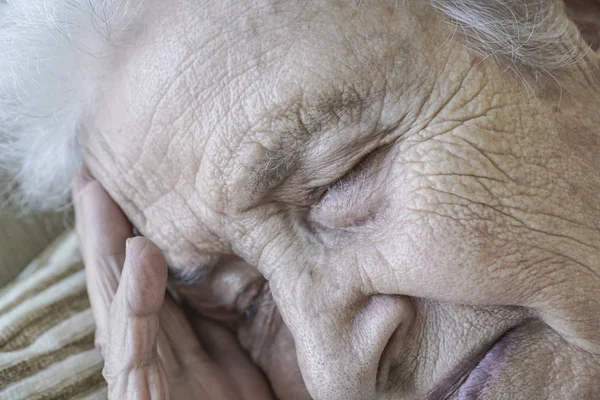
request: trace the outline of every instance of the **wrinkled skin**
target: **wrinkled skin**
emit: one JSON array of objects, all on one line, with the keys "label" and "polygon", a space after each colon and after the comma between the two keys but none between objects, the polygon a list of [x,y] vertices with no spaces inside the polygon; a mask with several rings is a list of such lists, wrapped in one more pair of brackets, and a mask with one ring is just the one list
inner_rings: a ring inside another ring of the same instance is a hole
[{"label": "wrinkled skin", "polygon": [[473,56],[458,33],[423,2],[363,1],[359,13],[343,1],[302,2],[265,0],[249,2],[176,0],[167,8],[150,0],[142,10],[142,22],[133,25],[118,49],[82,135],[87,165],[136,226],[163,251],[170,266],[174,288],[200,312],[227,325],[269,379],[279,399],[307,398],[304,385],[314,399],[337,400],[444,398],[589,399],[600,397],[600,157],[600,87],[589,71],[597,67],[597,54],[591,53],[581,63],[550,76],[514,72],[502,64]]},{"label": "wrinkled skin", "polygon": [[165,294],[167,284],[168,268],[162,252],[148,239],[141,237],[133,238],[133,227],[119,208],[99,184],[84,167],[73,179],[73,196],[78,236],[85,268],[88,294],[96,326],[95,343],[105,360],[103,373],[108,385],[108,398],[118,400],[151,398],[155,400],[182,399],[239,400],[272,400],[272,392],[264,376],[249,358],[230,331],[219,324],[202,317]]}]

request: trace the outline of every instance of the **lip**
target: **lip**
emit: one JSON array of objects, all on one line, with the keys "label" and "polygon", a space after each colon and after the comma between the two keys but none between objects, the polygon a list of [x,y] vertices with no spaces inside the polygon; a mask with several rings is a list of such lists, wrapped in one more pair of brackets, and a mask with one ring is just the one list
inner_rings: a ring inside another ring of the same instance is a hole
[{"label": "lip", "polygon": [[506,356],[508,348],[512,341],[511,336],[519,326],[510,329],[501,334],[494,340],[483,346],[463,360],[457,367],[454,372],[437,385],[434,389],[427,397],[428,400],[459,400],[478,399],[486,384],[492,377],[492,371]]},{"label": "lip", "polygon": [[451,398],[465,400],[476,399],[480,399],[482,391],[486,388],[487,384],[493,379],[495,369],[502,364],[507,355],[509,346],[512,342],[511,337],[514,329],[505,334],[494,344],[463,381]]}]

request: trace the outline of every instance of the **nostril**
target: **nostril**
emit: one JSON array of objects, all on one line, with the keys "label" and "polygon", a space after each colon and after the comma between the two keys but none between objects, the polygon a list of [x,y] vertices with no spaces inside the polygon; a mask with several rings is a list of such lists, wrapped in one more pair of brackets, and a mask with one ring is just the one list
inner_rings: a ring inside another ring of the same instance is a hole
[{"label": "nostril", "polygon": [[357,315],[355,321],[355,335],[361,338],[366,330],[375,329],[376,340],[372,343],[363,343],[365,347],[372,346],[373,356],[378,362],[374,383],[376,392],[382,391],[388,384],[390,365],[397,359],[405,344],[408,331],[414,320],[415,314],[415,308],[410,298],[406,296],[386,295],[375,295],[368,297],[363,308]]},{"label": "nostril", "polygon": [[398,299],[397,305],[402,309],[403,316],[402,320],[390,337],[382,353],[379,364],[376,387],[378,393],[384,392],[389,388],[390,378],[390,369],[403,357],[407,350],[409,332],[414,323],[415,317],[416,309],[411,299],[405,296],[391,296]]},{"label": "nostril", "polygon": [[310,324],[294,323],[292,327],[297,344],[299,359],[302,371],[312,396],[316,399],[338,400],[362,400],[377,399],[379,390],[387,385],[387,367],[400,351],[396,346],[402,346],[403,338],[414,319],[414,308],[410,298],[402,296],[374,295],[342,306],[325,316],[319,316],[311,320]]}]

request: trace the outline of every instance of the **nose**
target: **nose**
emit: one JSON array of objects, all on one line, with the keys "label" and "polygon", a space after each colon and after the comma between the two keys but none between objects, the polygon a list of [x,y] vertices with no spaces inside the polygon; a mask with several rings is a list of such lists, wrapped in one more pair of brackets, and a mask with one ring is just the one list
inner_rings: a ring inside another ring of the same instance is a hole
[{"label": "nose", "polygon": [[400,329],[404,334],[414,319],[414,307],[410,299],[404,296],[378,295],[365,296],[353,294],[349,291],[345,296],[334,295],[328,296],[326,284],[322,293],[312,292],[300,297],[284,296],[280,297],[280,310],[285,321],[294,336],[300,369],[311,396],[317,400],[364,400],[377,399],[378,385],[385,386],[386,373],[382,371],[384,354],[400,350],[391,348],[390,338],[399,339],[396,333]]},{"label": "nose", "polygon": [[290,223],[285,214],[273,213],[267,218],[261,214],[254,219],[245,217],[243,242],[233,242],[236,254],[258,268],[268,281],[272,295],[280,314],[293,336],[301,372],[310,395],[317,400],[377,400],[379,387],[386,387],[387,367],[394,354],[402,350],[402,339],[415,319],[415,309],[410,297],[379,293],[373,285],[372,279],[377,271],[366,271],[365,268],[375,268],[374,263],[354,262],[351,252],[341,248],[330,249],[316,244],[310,232],[301,226]]}]

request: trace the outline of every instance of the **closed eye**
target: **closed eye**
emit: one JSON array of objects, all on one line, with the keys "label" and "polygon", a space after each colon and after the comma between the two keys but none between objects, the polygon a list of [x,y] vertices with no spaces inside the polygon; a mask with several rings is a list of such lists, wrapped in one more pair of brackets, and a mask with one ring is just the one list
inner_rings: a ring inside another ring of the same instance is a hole
[{"label": "closed eye", "polygon": [[374,189],[377,185],[377,172],[373,165],[372,159],[380,152],[375,151],[366,155],[346,174],[328,186],[322,197],[311,209],[308,216],[309,221],[314,222],[328,228],[351,228],[365,225],[377,215],[378,204],[376,191]]}]

